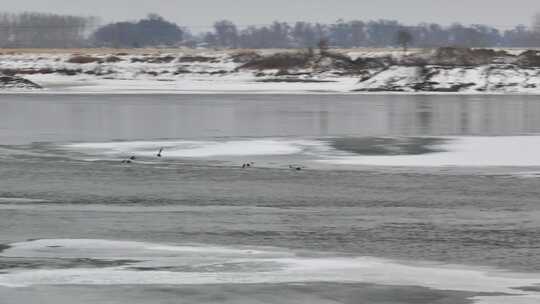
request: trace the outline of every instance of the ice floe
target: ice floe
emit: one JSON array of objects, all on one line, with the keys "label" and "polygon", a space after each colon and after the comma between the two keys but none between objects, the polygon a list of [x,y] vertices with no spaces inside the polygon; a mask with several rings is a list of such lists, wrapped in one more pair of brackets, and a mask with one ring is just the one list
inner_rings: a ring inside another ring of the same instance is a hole
[{"label": "ice floe", "polygon": [[129,260],[126,265],[89,268],[76,267],[59,269],[43,267],[39,269],[12,269],[0,275],[0,286],[17,287],[36,285],[97,285],[110,284],[114,285],[165,284],[176,285],[199,284],[241,284],[323,282],[368,283],[387,285],[421,286],[435,289],[504,294],[476,297],[477,303],[488,304],[506,303],[510,299],[515,303],[538,303],[540,293],[528,287],[540,284],[540,273],[515,273],[496,269],[459,265],[446,265],[439,263],[418,262],[412,263],[372,257],[346,257],[320,253],[316,255],[298,254],[287,249],[271,248],[226,247],[187,244],[183,245],[149,243],[132,241],[52,239],[30,241],[10,244],[0,255],[4,257],[56,259]]}]

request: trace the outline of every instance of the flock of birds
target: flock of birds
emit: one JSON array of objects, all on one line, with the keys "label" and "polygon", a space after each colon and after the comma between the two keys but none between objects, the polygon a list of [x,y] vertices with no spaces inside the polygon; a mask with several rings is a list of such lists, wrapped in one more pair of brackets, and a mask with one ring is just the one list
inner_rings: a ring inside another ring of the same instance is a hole
[{"label": "flock of birds", "polygon": [[[131,156],[127,158],[123,160],[122,159],[122,163],[127,164],[129,164],[136,160],[136,156]],[[253,162],[249,162],[247,163],[243,163],[241,167],[243,169],[245,169],[253,167],[255,163]],[[289,165],[289,169],[295,170],[297,171],[301,171],[304,167],[297,165]],[[163,152],[164,148],[162,146],[162,149],[161,147],[156,155],[156,157],[160,158],[163,156]]]},{"label": "flock of birds", "polygon": [[[132,163],[135,159],[136,161],[136,157],[135,156],[131,156],[127,158],[123,160],[122,159],[122,163],[126,163],[127,164]],[[156,155],[157,157],[161,158],[162,156],[163,148],[160,148],[160,149]]]}]

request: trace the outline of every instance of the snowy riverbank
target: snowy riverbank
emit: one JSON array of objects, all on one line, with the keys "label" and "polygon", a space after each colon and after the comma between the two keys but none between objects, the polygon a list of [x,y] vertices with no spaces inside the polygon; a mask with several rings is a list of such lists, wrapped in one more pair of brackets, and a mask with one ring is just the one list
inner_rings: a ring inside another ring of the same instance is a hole
[{"label": "snowy riverbank", "polygon": [[[516,50],[508,51],[457,49],[445,48],[436,50],[415,50],[406,53],[396,50],[334,50],[322,54],[297,51],[231,51],[185,50],[141,53],[129,52],[92,53],[54,52],[43,53],[15,52],[5,52],[0,55],[0,74],[4,75],[5,83],[0,83],[3,92],[19,92],[29,87],[40,92],[109,93],[138,93],[142,92],[167,93],[358,93],[366,92],[422,94],[441,93],[464,94],[540,94],[540,54],[535,51]],[[36,85],[18,80],[9,79],[9,75],[32,81]]]}]

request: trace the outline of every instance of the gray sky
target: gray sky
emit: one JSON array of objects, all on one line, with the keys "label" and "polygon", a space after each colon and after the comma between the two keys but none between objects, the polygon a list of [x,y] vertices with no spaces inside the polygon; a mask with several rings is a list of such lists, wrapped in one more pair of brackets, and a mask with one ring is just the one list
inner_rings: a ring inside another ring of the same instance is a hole
[{"label": "gray sky", "polygon": [[150,12],[154,12],[181,25],[192,27],[194,31],[204,30],[215,21],[226,18],[240,25],[255,24],[267,24],[274,20],[287,21],[309,21],[332,22],[340,18],[347,20],[356,19],[366,20],[383,18],[399,20],[406,24],[414,24],[423,21],[447,24],[457,21],[466,24],[476,23],[493,25],[503,29],[518,24],[529,25],[535,12],[540,11],[540,0],[340,0],[184,0],[19,0],[0,0],[0,10],[11,12],[34,11],[99,16],[105,22],[113,20],[133,20],[144,16]]}]

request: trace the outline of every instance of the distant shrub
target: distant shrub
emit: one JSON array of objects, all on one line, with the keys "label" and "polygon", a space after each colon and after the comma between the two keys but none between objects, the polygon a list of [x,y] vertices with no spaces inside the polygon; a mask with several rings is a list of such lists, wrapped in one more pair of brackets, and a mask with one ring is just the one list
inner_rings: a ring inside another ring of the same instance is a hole
[{"label": "distant shrub", "polygon": [[60,69],[57,69],[56,72],[57,73],[69,76],[72,76],[83,73],[82,72],[82,69],[69,69],[64,68]]},{"label": "distant shrub", "polygon": [[253,51],[243,51],[245,52],[241,52],[231,55],[233,62],[238,63],[245,63],[258,59],[262,58],[263,57],[259,54]]},{"label": "distant shrub", "polygon": [[176,75],[183,74],[188,74],[192,72],[188,70],[183,68],[179,68],[172,74]]},{"label": "distant shrub", "polygon": [[85,64],[97,62],[101,63],[102,61],[102,59],[90,56],[84,55],[76,55],[74,56],[73,56],[67,60],[68,63]]},{"label": "distant shrub", "polygon": [[149,63],[169,63],[173,61],[176,57],[168,55],[167,56],[155,57],[149,57],[147,61]]},{"label": "distant shrub", "polygon": [[129,47],[162,46],[160,45],[173,46],[182,41],[184,31],[176,24],[167,21],[158,15],[150,14],[147,18],[134,22],[120,22],[108,24],[99,28],[93,33],[92,38],[98,46]]},{"label": "distant shrub", "polygon": [[241,68],[256,69],[262,70],[265,69],[272,69],[285,70],[293,68],[303,68],[307,66],[311,58],[307,54],[298,52],[299,53],[278,53],[264,57],[256,58],[245,63]]},{"label": "distant shrub", "polygon": [[510,55],[503,51],[498,51],[490,49],[476,49],[466,48],[446,47],[442,47],[435,50],[435,51],[427,63],[434,65],[449,66],[474,66],[492,63],[497,57],[508,57]]},{"label": "distant shrub", "polygon": [[527,50],[518,56],[516,63],[521,66],[538,67],[540,66],[540,51],[532,50]]},{"label": "distant shrub", "polygon": [[134,63],[141,62],[145,62],[148,60],[145,58],[137,57],[133,57],[132,59],[131,57],[131,62]]},{"label": "distant shrub", "polygon": [[159,57],[161,56],[154,57],[150,56],[144,57],[135,57],[131,59],[131,62],[134,63],[140,62],[145,63],[152,63],[156,64],[163,63],[169,63],[173,61],[176,57],[168,55]]},{"label": "distant shrub", "polygon": [[124,60],[116,56],[111,56],[113,55],[106,57],[104,61],[108,63],[113,63],[122,61]]},{"label": "distant shrub", "polygon": [[144,73],[152,76],[158,76],[158,72],[154,71],[147,71]]},{"label": "distant shrub", "polygon": [[183,63],[200,62],[212,62],[216,60],[217,59],[213,57],[199,56],[184,56],[180,58],[179,59],[178,61]]}]

